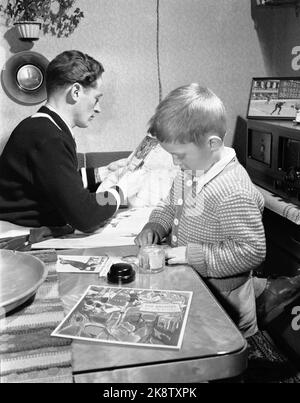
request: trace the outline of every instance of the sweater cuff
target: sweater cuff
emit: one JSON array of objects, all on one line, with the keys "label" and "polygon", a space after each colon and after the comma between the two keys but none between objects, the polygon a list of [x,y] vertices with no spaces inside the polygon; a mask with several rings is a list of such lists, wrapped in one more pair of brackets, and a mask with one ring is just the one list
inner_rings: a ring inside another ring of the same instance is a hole
[{"label": "sweater cuff", "polygon": [[205,257],[203,247],[201,244],[197,244],[189,243],[187,245],[187,258],[188,264],[195,268],[200,275],[204,277],[207,277],[207,266],[205,261]]},{"label": "sweater cuff", "polygon": [[152,230],[157,232],[159,236],[160,240],[160,243],[165,237],[169,234],[167,234],[165,229],[161,224],[152,222],[148,222],[143,228],[143,230],[146,229],[152,229]]}]

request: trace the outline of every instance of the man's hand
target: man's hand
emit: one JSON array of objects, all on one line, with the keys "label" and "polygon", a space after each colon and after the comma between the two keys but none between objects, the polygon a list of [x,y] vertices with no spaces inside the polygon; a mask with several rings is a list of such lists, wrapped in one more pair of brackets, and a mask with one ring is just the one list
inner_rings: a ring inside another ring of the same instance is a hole
[{"label": "man's hand", "polygon": [[124,158],[119,160],[115,161],[112,162],[105,167],[102,167],[98,169],[99,171],[99,175],[101,179],[101,183],[99,191],[103,191],[108,189],[113,186],[117,185],[117,184],[122,176],[122,175],[127,164],[128,163],[127,158]]},{"label": "man's hand", "polygon": [[141,246],[156,244],[158,244],[158,243],[160,240],[159,234],[155,231],[149,228],[148,228],[141,231],[134,240],[136,245]]},{"label": "man's hand", "polygon": [[125,158],[115,161],[112,162],[105,167],[111,172],[118,171],[122,168],[125,168],[128,162],[128,159],[126,158]]},{"label": "man's hand", "polygon": [[186,264],[187,262],[187,258],[186,254],[187,248],[186,246],[181,246],[179,247],[172,248],[170,247],[165,249],[165,252],[168,265],[169,264]]},{"label": "man's hand", "polygon": [[146,173],[144,170],[137,170],[133,172],[129,171],[126,172],[117,183],[117,185],[121,188],[123,192],[127,197],[127,199],[129,199],[135,196],[143,187],[145,183],[145,179]]}]

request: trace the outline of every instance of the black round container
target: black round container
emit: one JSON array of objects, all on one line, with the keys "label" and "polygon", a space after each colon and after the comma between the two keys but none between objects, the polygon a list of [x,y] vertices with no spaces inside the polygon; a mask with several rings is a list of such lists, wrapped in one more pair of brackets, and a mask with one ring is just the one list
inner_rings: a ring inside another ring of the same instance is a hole
[{"label": "black round container", "polygon": [[115,283],[119,284],[128,283],[134,281],[135,277],[135,271],[132,266],[131,264],[125,263],[116,263],[111,266],[109,271],[107,274],[107,280],[111,283]]}]

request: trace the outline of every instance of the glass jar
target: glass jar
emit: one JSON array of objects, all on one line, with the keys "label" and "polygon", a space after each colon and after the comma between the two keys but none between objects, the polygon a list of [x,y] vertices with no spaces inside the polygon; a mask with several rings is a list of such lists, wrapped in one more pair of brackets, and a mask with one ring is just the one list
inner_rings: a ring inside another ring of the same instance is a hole
[{"label": "glass jar", "polygon": [[163,247],[159,245],[147,245],[141,247],[138,255],[139,259],[139,265],[143,272],[156,273],[163,271],[165,267],[165,251]]}]

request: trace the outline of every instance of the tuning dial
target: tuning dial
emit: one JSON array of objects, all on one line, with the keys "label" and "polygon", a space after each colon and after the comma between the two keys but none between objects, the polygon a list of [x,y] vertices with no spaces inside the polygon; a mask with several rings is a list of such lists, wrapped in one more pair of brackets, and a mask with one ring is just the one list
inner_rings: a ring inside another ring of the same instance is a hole
[{"label": "tuning dial", "polygon": [[291,167],[287,172],[284,179],[285,181],[285,186],[287,190],[288,193],[291,194],[300,189],[300,169],[297,167]]}]

